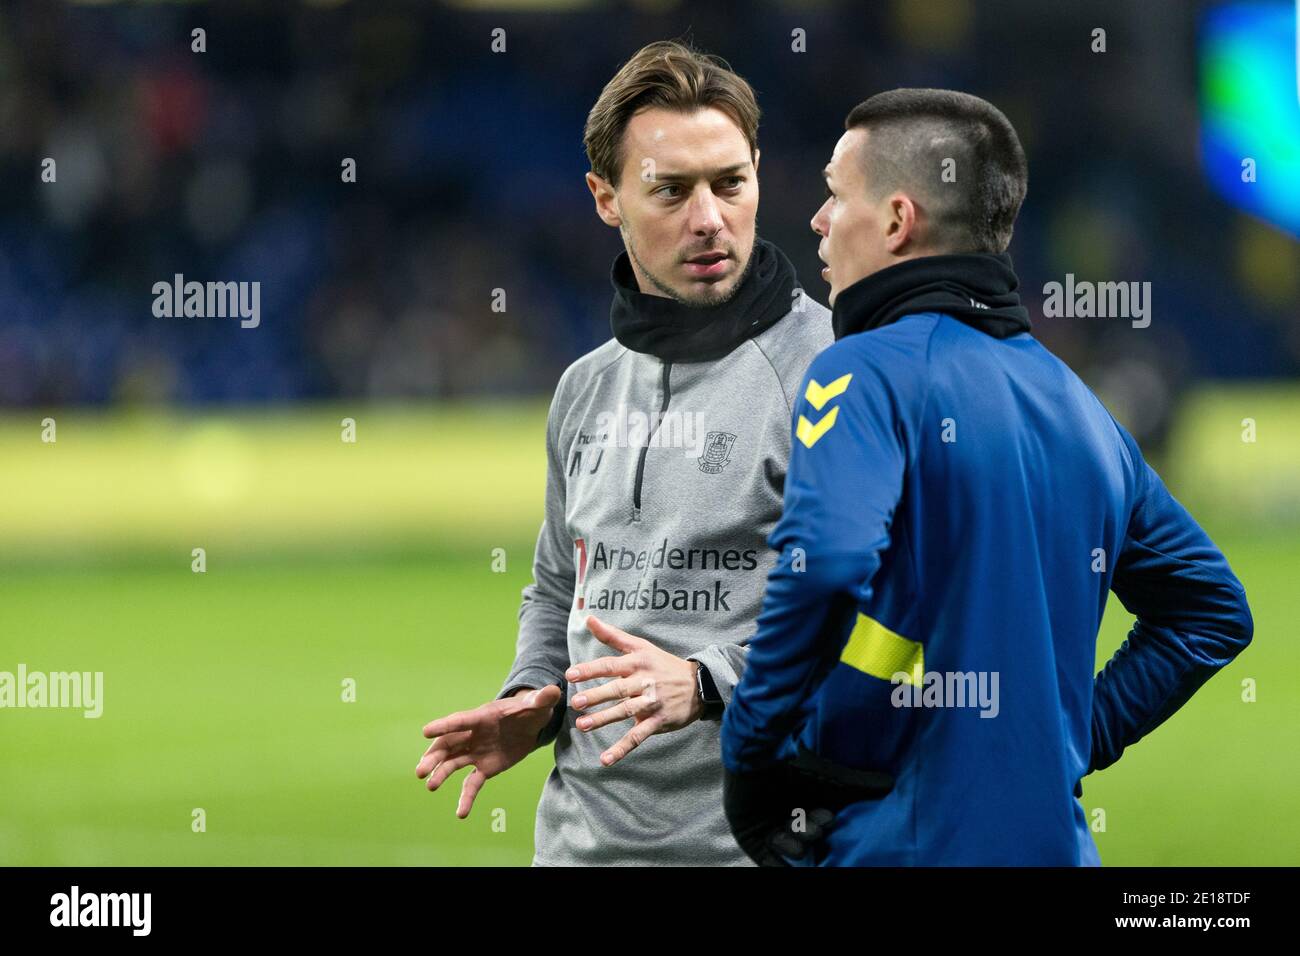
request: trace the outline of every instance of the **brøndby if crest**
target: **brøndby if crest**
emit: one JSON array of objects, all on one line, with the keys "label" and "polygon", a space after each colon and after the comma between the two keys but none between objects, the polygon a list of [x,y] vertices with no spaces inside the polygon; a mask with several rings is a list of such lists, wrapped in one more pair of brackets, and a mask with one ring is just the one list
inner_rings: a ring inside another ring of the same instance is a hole
[{"label": "br\u00f8ndby if crest", "polygon": [[709,431],[706,436],[704,452],[698,459],[700,470],[706,473],[715,474],[721,472],[730,459],[730,453],[737,436],[733,434],[719,431]]}]

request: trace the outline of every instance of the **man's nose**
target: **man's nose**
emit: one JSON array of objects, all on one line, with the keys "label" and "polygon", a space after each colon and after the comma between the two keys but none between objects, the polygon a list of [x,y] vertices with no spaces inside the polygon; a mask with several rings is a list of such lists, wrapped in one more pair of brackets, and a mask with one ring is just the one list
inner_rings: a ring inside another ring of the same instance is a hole
[{"label": "man's nose", "polygon": [[810,221],[810,227],[816,234],[824,238],[826,234],[824,227],[824,215],[826,208],[826,203],[821,206]]},{"label": "man's nose", "polygon": [[693,235],[711,237],[720,231],[724,227],[720,209],[716,198],[710,190],[701,190],[693,197],[689,225]]}]

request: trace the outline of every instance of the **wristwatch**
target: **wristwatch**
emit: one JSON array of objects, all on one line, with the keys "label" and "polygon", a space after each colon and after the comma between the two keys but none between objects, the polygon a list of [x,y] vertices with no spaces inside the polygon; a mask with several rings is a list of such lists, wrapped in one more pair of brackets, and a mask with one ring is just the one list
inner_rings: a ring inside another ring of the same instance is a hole
[{"label": "wristwatch", "polygon": [[700,720],[717,720],[721,718],[725,705],[714,681],[708,669],[703,663],[693,659],[689,659],[698,664],[697,677],[697,692],[703,706]]}]

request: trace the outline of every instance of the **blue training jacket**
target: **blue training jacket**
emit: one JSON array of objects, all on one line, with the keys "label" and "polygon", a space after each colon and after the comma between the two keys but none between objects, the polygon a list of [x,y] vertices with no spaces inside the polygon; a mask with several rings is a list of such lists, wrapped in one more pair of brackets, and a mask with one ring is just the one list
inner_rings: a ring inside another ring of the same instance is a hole
[{"label": "blue training jacket", "polygon": [[[999,340],[944,314],[924,313],[839,340],[814,360],[799,390],[782,518],[768,539],[780,558],[771,573],[744,674],[725,713],[721,742],[725,767],[738,772],[791,758],[799,742],[820,756],[852,767],[889,770],[897,781],[888,797],[849,805],[816,855],[824,865],[1096,865],[1100,862],[1080,801],[1082,776],[1117,761],[1124,749],[1158,726],[1250,642],[1253,626],[1243,588],[1214,544],[1146,464],[1135,442],[1071,370],[1026,332]],[[1094,680],[1095,642],[1111,590],[1136,620],[1126,642]]]}]

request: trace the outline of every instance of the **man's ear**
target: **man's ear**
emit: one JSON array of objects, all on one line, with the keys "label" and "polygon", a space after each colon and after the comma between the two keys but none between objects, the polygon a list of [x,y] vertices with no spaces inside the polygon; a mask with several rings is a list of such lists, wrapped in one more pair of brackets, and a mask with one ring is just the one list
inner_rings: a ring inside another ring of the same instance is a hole
[{"label": "man's ear", "polygon": [[902,254],[918,244],[919,239],[917,219],[918,211],[912,199],[904,193],[895,193],[889,197],[886,220],[886,250],[892,254]]},{"label": "man's ear", "polygon": [[587,172],[586,177],[586,182],[592,194],[598,215],[605,224],[616,228],[622,226],[622,220],[617,209],[615,192],[612,186],[604,179],[593,172]]}]

